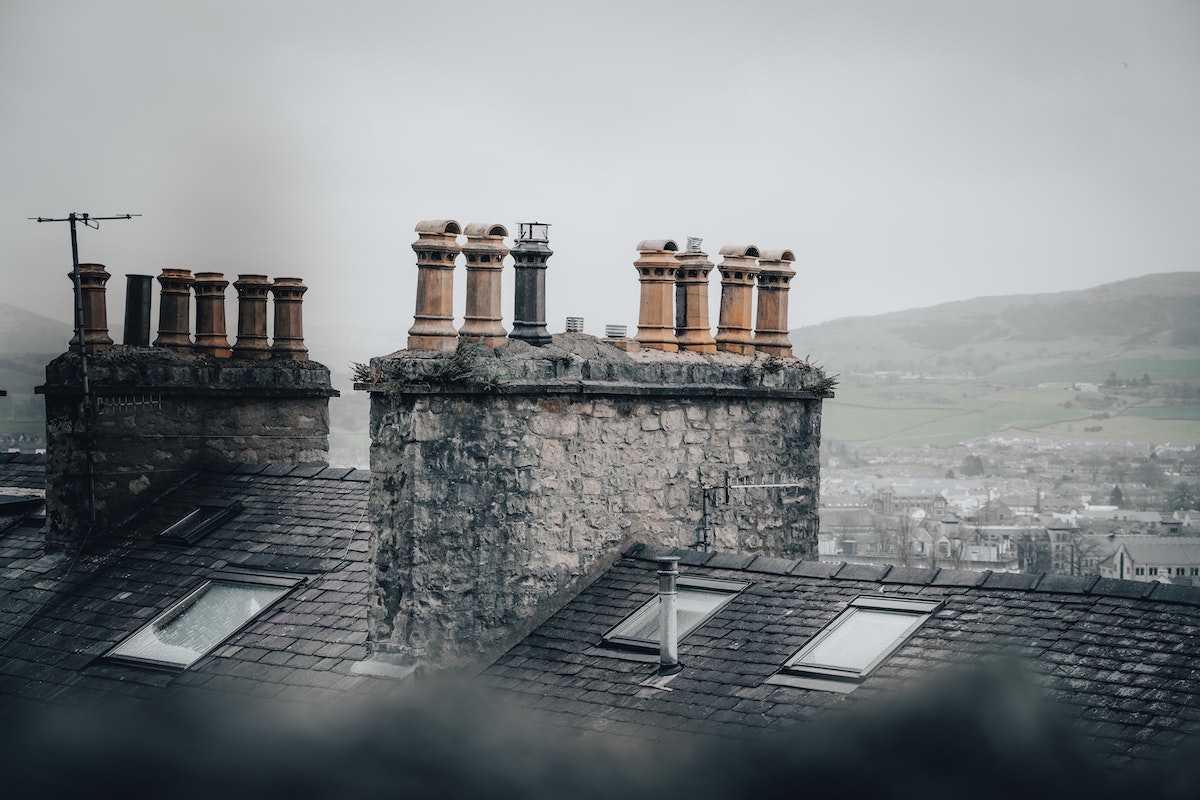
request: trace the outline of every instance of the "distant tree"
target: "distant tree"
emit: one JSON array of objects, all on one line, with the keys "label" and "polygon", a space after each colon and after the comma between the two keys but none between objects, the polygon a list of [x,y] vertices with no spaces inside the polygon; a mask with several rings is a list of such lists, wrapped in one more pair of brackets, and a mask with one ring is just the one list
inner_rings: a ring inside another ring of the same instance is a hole
[{"label": "distant tree", "polygon": [[952,469],[948,469],[945,475],[945,479],[953,480],[956,478],[955,471]]},{"label": "distant tree", "polygon": [[1184,481],[1178,481],[1167,493],[1167,511],[1187,510],[1196,509],[1200,500],[1200,483],[1191,483]]},{"label": "distant tree", "polygon": [[971,476],[976,476],[983,475],[985,471],[985,467],[983,459],[977,455],[969,455],[964,458],[961,468],[964,475]]},{"label": "distant tree", "polygon": [[1080,460],[1080,466],[1090,472],[1092,481],[1095,482],[1098,477],[1098,473],[1106,466],[1106,462],[1100,456],[1088,456]]},{"label": "distant tree", "polygon": [[1124,499],[1122,491],[1118,485],[1114,485],[1109,498],[1109,505],[1118,507],[1122,507],[1124,503]]},{"label": "distant tree", "polygon": [[1147,462],[1137,466],[1132,473],[1134,479],[1148,487],[1153,488],[1157,488],[1163,485],[1166,479],[1164,471],[1155,463]]}]

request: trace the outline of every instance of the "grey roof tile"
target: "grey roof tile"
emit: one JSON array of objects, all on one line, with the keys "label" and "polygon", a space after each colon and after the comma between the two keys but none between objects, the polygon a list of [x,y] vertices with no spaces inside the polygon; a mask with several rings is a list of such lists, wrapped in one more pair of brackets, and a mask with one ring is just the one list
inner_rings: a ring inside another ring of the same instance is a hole
[{"label": "grey roof tile", "polygon": [[892,569],[891,565],[869,565],[845,564],[832,576],[840,580],[881,581]]},{"label": "grey roof tile", "polygon": [[1037,583],[1041,576],[1022,573],[991,572],[986,575],[982,585],[990,589],[1014,589],[1025,590],[1032,589]]},{"label": "grey roof tile", "polygon": [[943,568],[939,570],[931,584],[937,586],[950,586],[973,587],[981,585],[991,573],[987,571],[981,572]]},{"label": "grey roof tile", "polygon": [[831,576],[844,566],[843,562],[799,561],[791,570],[791,574],[801,576],[819,578],[826,578]]},{"label": "grey roof tile", "polygon": [[758,572],[783,575],[788,573],[799,561],[792,559],[777,558],[765,556],[759,556],[747,566],[747,570],[751,572]]},{"label": "grey roof tile", "polygon": [[1152,584],[1101,577],[1096,582],[1090,590],[1090,594],[1115,597],[1136,598],[1145,597],[1153,587]]},{"label": "grey roof tile", "polygon": [[1200,604],[1200,587],[1154,582],[1149,596],[1155,600],[1193,604]]},{"label": "grey roof tile", "polygon": [[1033,589],[1039,592],[1051,592],[1073,594],[1088,594],[1098,579],[1098,576],[1072,576],[1053,574],[1045,574]]},{"label": "grey roof tile", "polygon": [[710,568],[716,568],[736,570],[740,570],[744,569],[755,559],[754,555],[723,552],[715,552],[705,565]]},{"label": "grey roof tile", "polygon": [[916,567],[903,567],[895,566],[881,579],[885,583],[927,585],[933,582],[939,570],[935,569]]}]

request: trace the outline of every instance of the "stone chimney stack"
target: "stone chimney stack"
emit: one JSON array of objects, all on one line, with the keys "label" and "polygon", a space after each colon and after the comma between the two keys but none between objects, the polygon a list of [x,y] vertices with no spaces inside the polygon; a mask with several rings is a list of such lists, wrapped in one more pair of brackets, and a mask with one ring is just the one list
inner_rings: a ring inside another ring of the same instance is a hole
[{"label": "stone chimney stack", "polygon": [[759,258],[759,265],[756,326],[753,341],[756,351],[779,357],[792,358],[792,347],[788,332],[788,299],[789,285],[796,272],[790,265],[796,258],[791,250],[762,251]]},{"label": "stone chimney stack", "polygon": [[414,227],[420,238],[411,245],[417,256],[418,280],[414,326],[409,329],[407,348],[412,350],[455,351],[459,335],[453,325],[453,275],[456,257],[461,250],[456,240],[462,229],[455,220],[429,220],[420,222]]},{"label": "stone chimney stack", "polygon": [[517,241],[511,252],[515,270],[513,331],[508,336],[512,339],[520,339],[536,346],[544,346],[553,340],[546,328],[545,286],[546,262],[553,253],[548,246],[548,223],[537,220],[518,222],[519,232]]},{"label": "stone chimney stack", "polygon": [[194,347],[199,351],[217,358],[228,358],[232,356],[232,350],[227,339],[225,311],[225,289],[229,284],[221,273],[209,272],[196,273],[194,285],[196,301],[196,315],[197,327]]},{"label": "stone chimney stack", "polygon": [[161,287],[158,336],[154,342],[154,346],[183,351],[191,351],[190,321],[191,287],[194,281],[190,271],[182,269],[164,269],[158,278]]},{"label": "stone chimney stack", "polygon": [[[160,335],[154,346],[115,345],[88,353],[86,371],[77,347],[48,364],[45,384],[36,389],[46,400],[47,547],[74,550],[90,536],[100,538],[111,525],[197,469],[249,463],[258,464],[326,466],[329,446],[328,399],[335,395],[326,366],[307,360],[301,321],[301,298],[306,288],[298,278],[279,278],[272,288],[264,275],[239,275],[239,336],[236,360],[226,338],[224,307],[225,280],[219,272],[196,275],[197,336],[195,346],[190,344],[188,326],[191,273],[172,268],[161,275]],[[275,349],[266,349],[267,287],[275,292]],[[97,269],[89,265],[87,286],[100,279]],[[89,333],[97,328],[95,316],[86,318]],[[241,358],[271,358],[251,365]]]},{"label": "stone chimney stack", "polygon": [[713,266],[701,248],[701,239],[689,236],[687,249],[675,256],[679,263],[676,275],[676,338],[680,350],[711,354],[717,353],[715,342],[710,328],[708,298],[709,276]]},{"label": "stone chimney stack", "polygon": [[233,357],[260,360],[270,359],[271,355],[267,334],[267,301],[271,287],[271,283],[267,276],[254,274],[239,275],[234,284],[238,297],[238,321],[237,340],[233,348]]},{"label": "stone chimney stack", "polygon": [[308,351],[304,344],[304,337],[302,319],[302,298],[307,289],[300,278],[290,277],[275,278],[270,290],[274,298],[274,338],[271,348],[271,357],[277,359],[303,361],[308,359]]},{"label": "stone chimney stack", "polygon": [[634,262],[640,284],[640,304],[638,330],[635,339],[642,347],[674,353],[679,349],[674,331],[673,300],[678,264],[675,257],[678,247],[673,240],[646,240],[638,243],[639,258]]},{"label": "stone chimney stack", "polygon": [[467,276],[465,321],[458,335],[472,341],[480,341],[488,347],[496,347],[507,343],[507,332],[502,323],[502,305],[501,280],[504,258],[510,253],[503,240],[509,233],[503,225],[495,224],[470,223],[464,229],[467,240],[462,250],[466,259]]},{"label": "stone chimney stack", "polygon": [[756,263],[759,252],[755,246],[724,246],[720,251],[722,262],[719,267],[722,277],[722,289],[718,333],[715,339],[717,350],[752,356],[755,351],[751,332],[752,320],[753,289],[759,269]]},{"label": "stone chimney stack", "polygon": [[[107,322],[105,283],[111,276],[101,264],[78,264],[79,284],[78,288],[81,298],[82,318],[84,345],[89,353],[106,350],[114,344],[108,333]],[[77,331],[68,344],[72,350],[77,352],[81,349]],[[75,277],[73,271],[66,273],[74,285]]]}]

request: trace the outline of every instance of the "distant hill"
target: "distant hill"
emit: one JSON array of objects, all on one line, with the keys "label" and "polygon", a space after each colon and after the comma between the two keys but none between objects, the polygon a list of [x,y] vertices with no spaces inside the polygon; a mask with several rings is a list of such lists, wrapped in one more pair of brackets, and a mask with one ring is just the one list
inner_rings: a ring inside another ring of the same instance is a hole
[{"label": "distant hill", "polygon": [[0,302],[0,355],[23,354],[58,354],[66,350],[72,334],[70,326],[61,322]]},{"label": "distant hill", "polygon": [[826,402],[823,424],[827,439],[862,445],[948,445],[994,435],[1102,442],[1196,442],[1200,437],[1200,272],[1149,275],[1080,291],[980,298],[868,317],[847,318],[791,331],[795,351],[841,377],[835,398]]},{"label": "distant hill", "polygon": [[[869,317],[850,317],[790,331],[798,355],[808,354],[830,372],[844,374],[883,371],[916,371],[926,373],[967,373],[979,376],[1030,373],[1033,380],[1038,370],[1053,370],[1066,364],[1110,363],[1123,360],[1187,358],[1187,349],[1200,346],[1200,271],[1149,275],[1083,290],[1046,294],[985,297]],[[1164,374],[1152,377],[1190,377]]]}]

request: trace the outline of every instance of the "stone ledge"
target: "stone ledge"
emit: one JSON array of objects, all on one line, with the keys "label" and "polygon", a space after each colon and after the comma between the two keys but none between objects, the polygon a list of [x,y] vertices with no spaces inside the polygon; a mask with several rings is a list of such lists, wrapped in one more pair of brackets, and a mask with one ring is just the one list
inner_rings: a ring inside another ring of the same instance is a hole
[{"label": "stone ledge", "polygon": [[743,356],[730,353],[708,355],[689,352],[669,353],[645,349],[632,355],[588,334],[558,334],[547,346],[535,347],[516,339],[498,348],[478,347],[472,362],[495,375],[498,385],[483,387],[460,381],[428,377],[428,372],[454,354],[405,350],[371,359],[368,369],[375,380],[355,383],[354,389],[375,394],[420,395],[453,394],[559,394],[632,396],[749,397],[792,399],[822,399],[832,396],[832,388],[821,370],[801,360]]},{"label": "stone ledge", "polygon": [[[96,397],[138,396],[150,394],[166,396],[221,397],[231,395],[269,397],[333,397],[341,394],[331,386],[329,369],[316,361],[277,360],[220,359],[197,353],[178,352],[160,348],[115,346],[110,350],[90,355],[88,360],[89,382]],[[46,366],[46,383],[34,390],[48,396],[77,395],[81,394],[81,371],[79,354],[70,352],[59,356]]]}]

